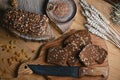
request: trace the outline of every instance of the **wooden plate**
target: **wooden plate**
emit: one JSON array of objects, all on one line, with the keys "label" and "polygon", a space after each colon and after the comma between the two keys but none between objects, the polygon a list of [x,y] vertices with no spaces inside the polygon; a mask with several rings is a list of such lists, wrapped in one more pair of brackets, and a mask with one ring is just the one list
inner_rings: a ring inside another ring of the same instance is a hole
[{"label": "wooden plate", "polygon": [[[75,0],[61,0],[63,1],[57,0],[49,0],[47,5],[46,12],[51,21],[52,21],[57,25],[55,26],[60,28],[59,29],[63,32],[67,31],[70,27],[73,21],[77,11],[77,6]],[[57,11],[55,11],[56,9],[55,5],[56,6],[57,5],[60,4],[59,8],[60,7]],[[66,6],[64,8],[60,5],[62,5],[65,6],[61,3],[64,3]],[[60,12],[61,8],[62,8],[64,9],[62,9],[63,11],[64,12]],[[61,13],[60,15],[58,14]],[[52,10],[51,8],[52,6]]]}]

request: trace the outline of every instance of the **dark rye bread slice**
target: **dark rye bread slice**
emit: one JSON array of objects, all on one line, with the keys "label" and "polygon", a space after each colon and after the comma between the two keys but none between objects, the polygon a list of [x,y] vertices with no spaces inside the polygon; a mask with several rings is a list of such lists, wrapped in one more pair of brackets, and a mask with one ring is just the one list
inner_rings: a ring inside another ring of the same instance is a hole
[{"label": "dark rye bread slice", "polygon": [[86,45],[91,43],[91,38],[89,32],[86,30],[80,30],[76,32],[65,40],[64,43],[66,45],[64,49],[66,49],[66,50],[68,54],[68,60],[67,61],[68,65],[72,66],[76,63],[80,61],[78,61],[78,57],[77,57],[79,52],[81,51],[84,46],[86,46]]},{"label": "dark rye bread slice", "polygon": [[81,48],[77,46],[80,44],[76,44],[70,43],[72,44],[69,44],[64,48],[67,54],[68,54],[67,63],[69,66],[73,66],[77,61],[78,63],[78,60],[77,55],[78,57],[77,53],[81,50]]},{"label": "dark rye bread slice", "polygon": [[91,43],[91,38],[89,32],[86,30],[79,30],[67,38],[64,42],[65,46],[66,45],[73,42],[74,43],[83,45],[87,45],[87,44]]},{"label": "dark rye bread slice", "polygon": [[100,56],[96,58],[96,62],[99,64],[102,64],[107,56],[107,51],[105,49],[101,48],[100,47],[98,51],[102,54],[98,55]]},{"label": "dark rye bread slice", "polygon": [[62,66],[66,65],[66,63],[68,55],[64,49],[60,46],[56,46],[51,48],[48,50],[47,58],[47,62],[53,64],[60,65],[64,65]]},{"label": "dark rye bread slice", "polygon": [[[73,66],[77,63],[79,63],[78,57],[79,53],[82,49],[83,47],[90,43],[91,43],[91,39],[90,35],[87,30],[80,30],[74,33],[64,40],[64,44],[66,44],[62,47],[58,47],[54,46],[54,47],[49,49],[47,58],[47,62],[50,63],[61,65],[63,65],[67,63],[69,66]],[[57,57],[53,55],[57,55],[55,54],[59,55],[59,58],[54,58]],[[63,57],[66,59],[64,60],[62,60],[63,55],[67,55]]]},{"label": "dark rye bread slice", "polygon": [[50,27],[48,25],[48,21],[49,21],[47,17],[44,15],[42,15],[34,13],[29,12],[24,10],[16,9],[7,9],[4,14],[3,16],[2,23],[3,27],[5,27],[10,31],[18,36],[28,40],[37,40],[35,41],[43,40],[47,40],[53,38],[51,37],[52,33],[49,31],[51,31]]},{"label": "dark rye bread slice", "polygon": [[106,58],[108,53],[107,52],[105,49],[101,48],[98,46],[92,44],[88,44],[80,53],[79,56],[81,63],[82,61],[84,65],[87,66],[91,66],[97,64],[102,64]]}]

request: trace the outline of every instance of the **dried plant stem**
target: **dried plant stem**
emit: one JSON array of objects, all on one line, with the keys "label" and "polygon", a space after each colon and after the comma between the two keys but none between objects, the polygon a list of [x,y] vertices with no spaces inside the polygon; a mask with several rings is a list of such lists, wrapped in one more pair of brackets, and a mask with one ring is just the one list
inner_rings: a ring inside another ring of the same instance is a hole
[{"label": "dried plant stem", "polygon": [[[90,25],[91,25],[103,34],[105,34],[109,36],[117,36],[117,35],[112,34],[108,34],[111,33],[109,29],[103,28],[105,27],[101,25],[103,25],[107,26],[108,25],[104,24],[99,25],[98,23],[104,23],[99,21],[101,20],[98,18],[94,18],[96,17],[92,15],[92,17],[90,16],[86,16],[88,17],[87,20]],[[120,41],[119,37],[118,38]],[[107,31],[106,32],[106,30],[107,30]],[[117,37],[115,37],[115,38],[116,38]]]},{"label": "dried plant stem", "polygon": [[94,34],[95,34],[100,37],[106,40],[107,40],[115,45],[119,48],[120,48],[120,36],[118,32],[111,26],[109,21],[97,10],[94,6],[90,5],[85,1],[87,0],[81,0],[80,3],[83,9],[82,14],[86,17],[87,21],[87,25],[86,23],[85,26],[88,30]]},{"label": "dried plant stem", "polygon": [[95,34],[104,39],[112,43],[118,47],[120,47],[120,44],[118,43],[114,40],[112,39],[114,38],[110,38],[110,37],[103,34],[94,28],[90,25],[89,24],[85,24],[85,27],[89,29],[88,30],[94,34]]}]

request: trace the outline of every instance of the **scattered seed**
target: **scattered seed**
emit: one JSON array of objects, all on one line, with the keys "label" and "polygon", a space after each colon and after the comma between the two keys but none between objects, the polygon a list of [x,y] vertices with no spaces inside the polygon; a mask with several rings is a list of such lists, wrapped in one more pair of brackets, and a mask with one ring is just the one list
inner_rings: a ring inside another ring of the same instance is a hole
[{"label": "scattered seed", "polygon": [[18,62],[21,60],[17,57],[15,57],[15,61]]},{"label": "scattered seed", "polygon": [[13,43],[12,39],[11,41],[10,39],[9,44],[12,45]]},{"label": "scattered seed", "polygon": [[32,60],[31,56],[30,58],[29,56],[28,60]]},{"label": "scattered seed", "polygon": [[3,51],[5,51],[4,47],[2,50]]},{"label": "scattered seed", "polygon": [[20,53],[19,53],[15,51],[14,54],[18,57],[20,57]]},{"label": "scattered seed", "polygon": [[15,45],[17,41],[15,40],[13,42]]},{"label": "scattered seed", "polygon": [[16,48],[16,46],[13,46],[13,48]]},{"label": "scattered seed", "polygon": [[8,58],[7,60],[9,65],[11,66],[13,62],[11,58]]},{"label": "scattered seed", "polygon": [[15,57],[11,56],[13,57],[9,58],[13,61],[15,60]]},{"label": "scattered seed", "polygon": [[4,58],[2,58],[1,61],[4,62]]},{"label": "scattered seed", "polygon": [[24,53],[24,49],[21,49],[21,52]]},{"label": "scattered seed", "polygon": [[17,55],[17,52],[15,50],[14,54]]},{"label": "scattered seed", "polygon": [[6,45],[6,48],[9,49],[9,45]]},{"label": "scattered seed", "polygon": [[28,55],[25,55],[26,58],[29,58]]},{"label": "scattered seed", "polygon": [[12,46],[9,46],[9,49],[12,49]]},{"label": "scattered seed", "polygon": [[8,52],[10,52],[9,48],[7,51]]}]

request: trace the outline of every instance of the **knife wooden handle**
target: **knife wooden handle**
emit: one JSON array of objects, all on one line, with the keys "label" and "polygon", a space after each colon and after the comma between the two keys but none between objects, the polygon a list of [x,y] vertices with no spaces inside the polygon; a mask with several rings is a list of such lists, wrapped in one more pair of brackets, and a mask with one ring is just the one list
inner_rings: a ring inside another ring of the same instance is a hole
[{"label": "knife wooden handle", "polygon": [[95,68],[89,67],[84,67],[80,68],[80,69],[79,73],[80,71],[80,76],[96,76],[107,77],[109,72],[108,71],[107,69],[110,69],[107,67],[93,67]]}]

